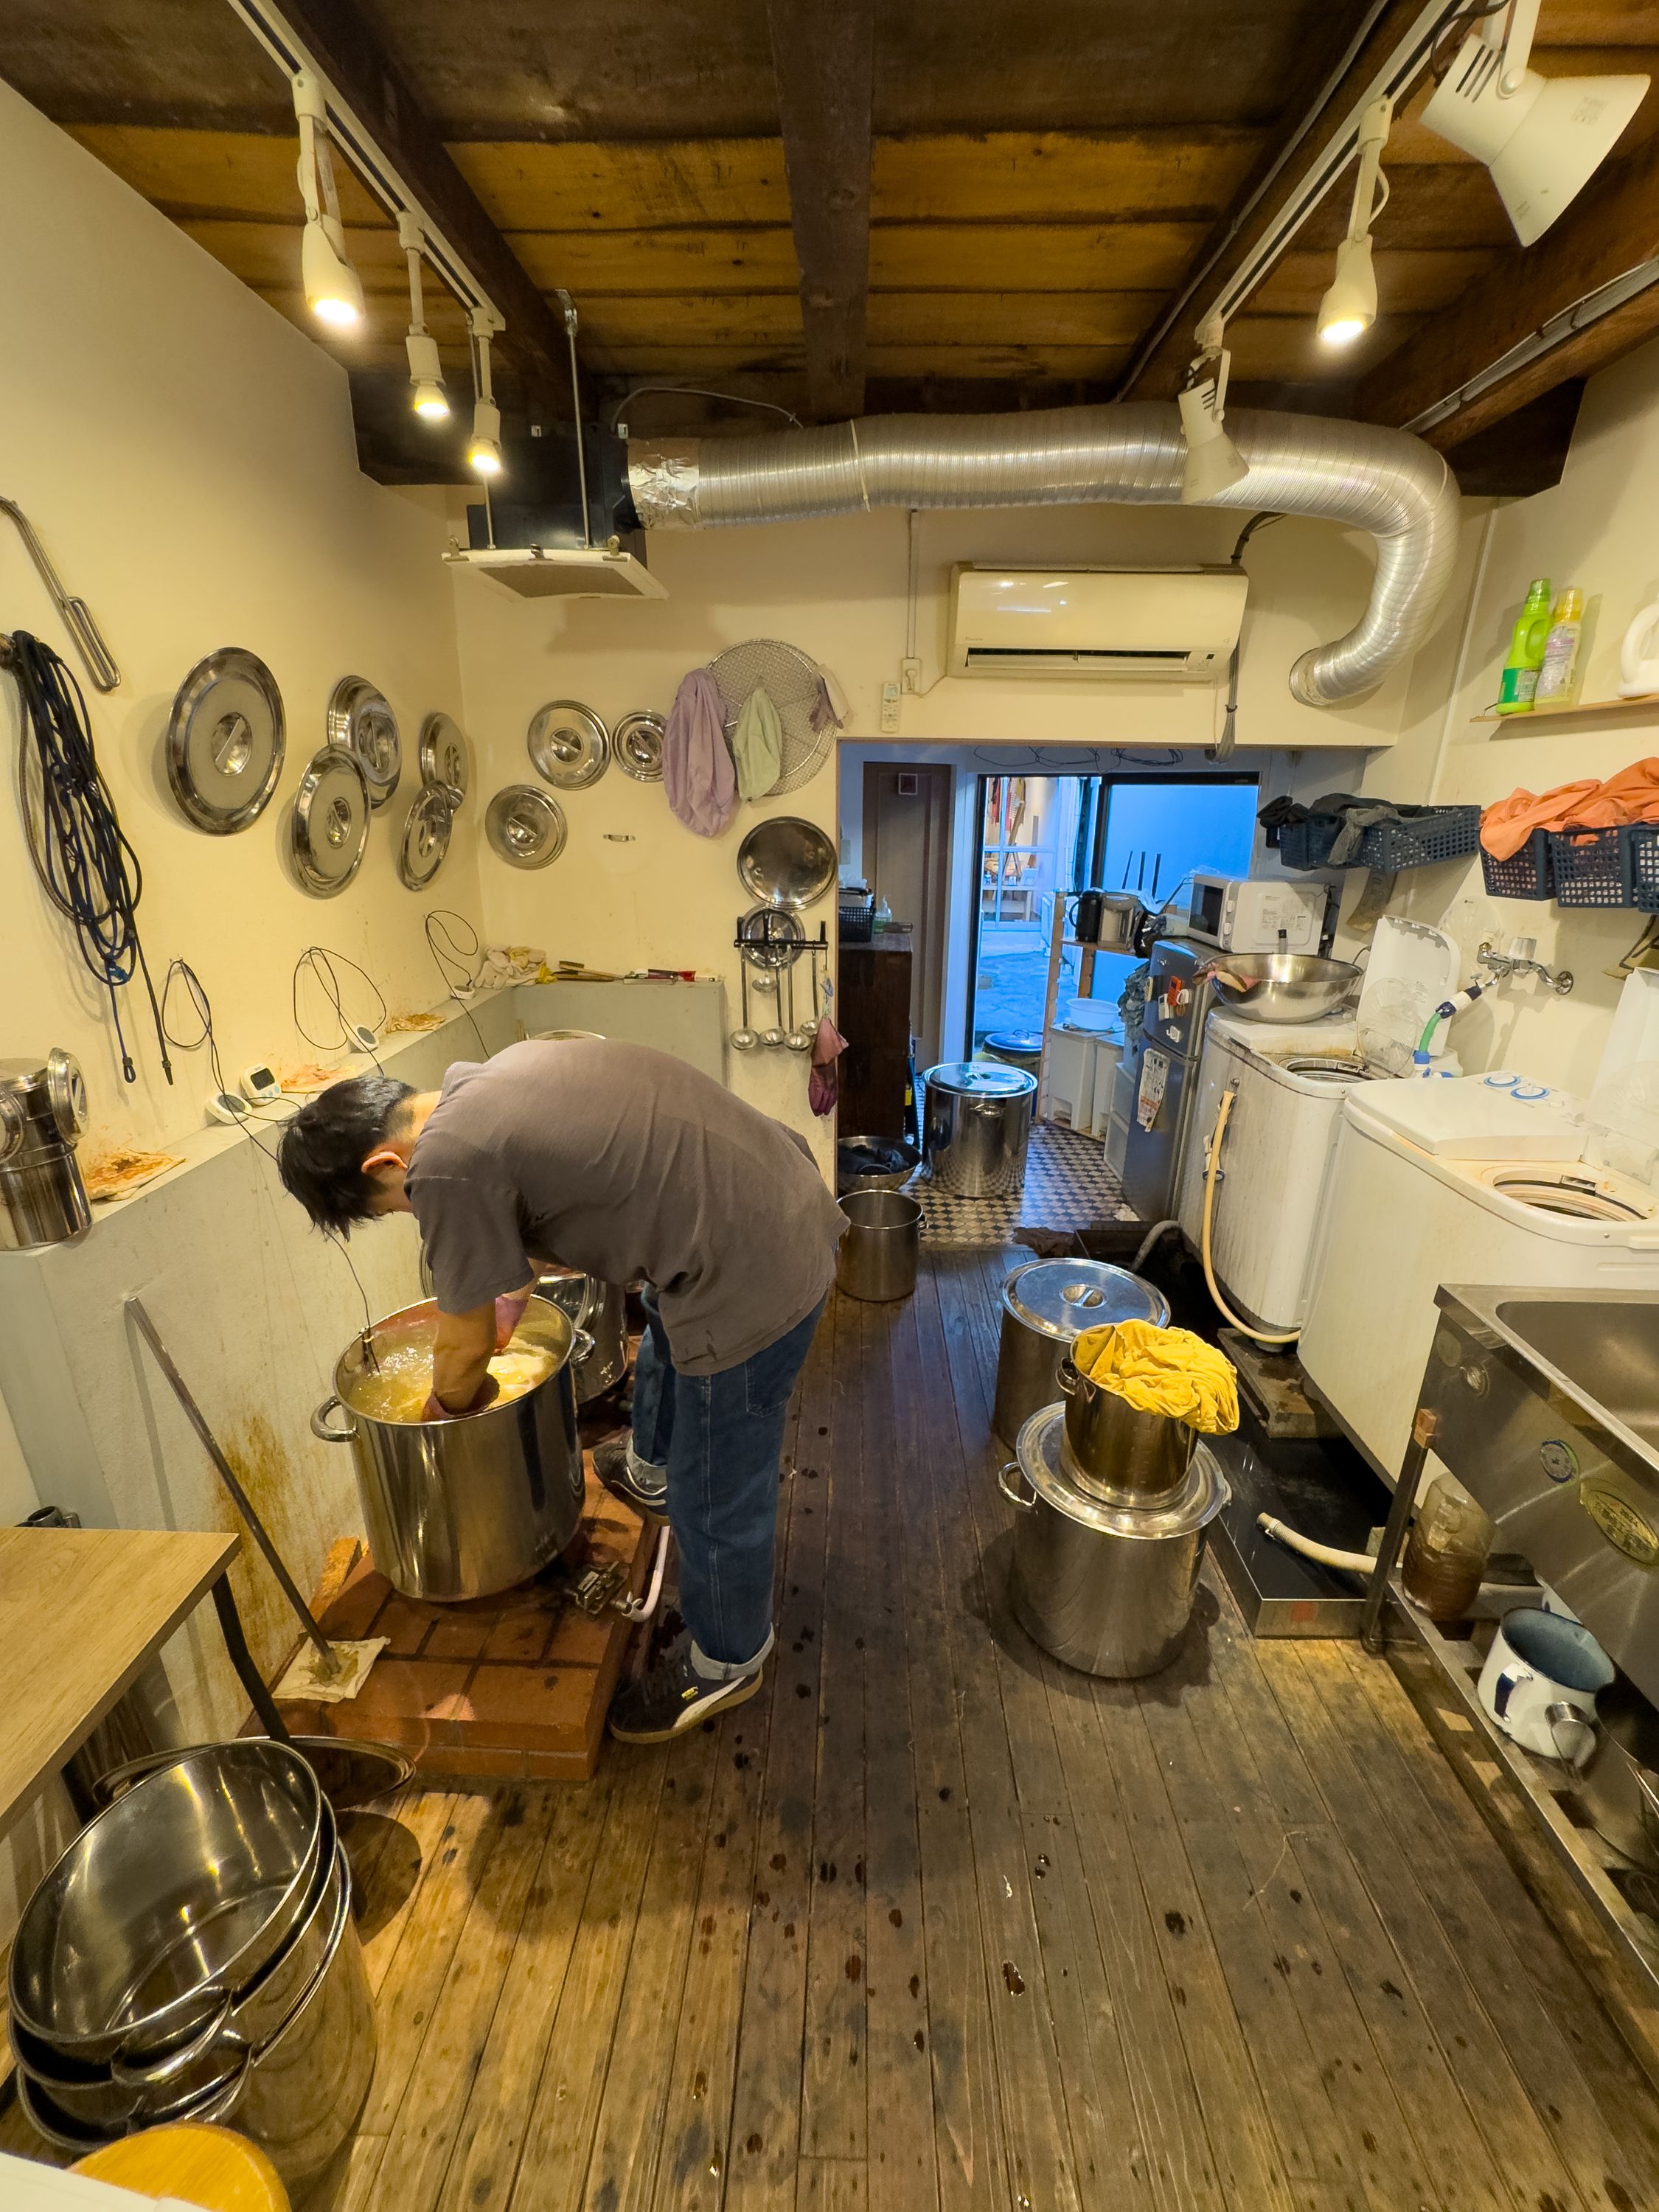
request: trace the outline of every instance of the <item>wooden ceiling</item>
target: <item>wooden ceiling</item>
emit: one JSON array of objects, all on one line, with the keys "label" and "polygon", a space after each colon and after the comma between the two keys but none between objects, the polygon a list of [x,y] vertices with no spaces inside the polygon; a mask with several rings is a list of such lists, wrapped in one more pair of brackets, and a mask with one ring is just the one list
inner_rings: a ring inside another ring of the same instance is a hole
[{"label": "wooden ceiling", "polygon": [[[574,296],[584,370],[602,400],[654,378],[765,397],[805,416],[907,406],[997,407],[1174,391],[1197,316],[1229,266],[1224,255],[1131,386],[1125,374],[1200,261],[1236,222],[1242,198],[1309,112],[1374,8],[1352,0],[969,1],[884,8],[856,0],[299,0],[288,16],[357,76],[416,158],[430,157],[537,290]],[[1397,123],[1384,161],[1392,195],[1376,229],[1380,319],[1358,347],[1334,357],[1317,345],[1314,319],[1347,213],[1345,178],[1228,328],[1239,395],[1400,422],[1444,395],[1509,343],[1587,287],[1659,250],[1658,94],[1651,94],[1614,159],[1537,248],[1521,253],[1486,171],[1420,126],[1421,89]],[[406,279],[393,228],[355,179],[341,175],[349,246],[370,299],[368,332],[350,341],[321,336],[301,299],[293,120],[283,80],[224,0],[10,0],[1,68],[9,80],[259,294],[347,361],[363,390],[402,375]],[[1659,67],[1659,7],[1626,0],[1544,0],[1535,65],[1549,75]],[[1435,434],[1448,447],[1659,327],[1659,301],[1638,300],[1617,329]],[[507,397],[538,411],[557,408],[556,328],[524,287],[502,355]],[[714,403],[657,394],[629,408],[636,428],[747,428],[763,418]],[[1393,0],[1329,105],[1328,130],[1421,3]],[[465,347],[459,311],[429,283],[428,321],[463,385]],[[410,450],[438,453],[427,475],[452,474],[449,447],[411,425]]]}]

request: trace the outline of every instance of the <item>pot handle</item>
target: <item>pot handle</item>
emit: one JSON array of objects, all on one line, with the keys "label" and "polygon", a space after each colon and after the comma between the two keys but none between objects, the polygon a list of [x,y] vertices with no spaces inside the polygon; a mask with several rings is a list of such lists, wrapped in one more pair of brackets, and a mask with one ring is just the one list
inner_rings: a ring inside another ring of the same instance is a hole
[{"label": "pot handle", "polygon": [[1025,1480],[1023,1470],[1016,1461],[1004,1464],[998,1475],[998,1486],[1006,1500],[1018,1511],[1028,1514],[1035,1511],[1036,1501],[1035,1495],[1025,1495],[1023,1488],[1011,1487],[1010,1477],[1023,1486]]},{"label": "pot handle", "polygon": [[1068,1356],[1059,1362],[1056,1372],[1056,1383],[1062,1395],[1067,1397],[1078,1397],[1084,1378]]},{"label": "pot handle", "polygon": [[225,2030],[233,2011],[233,1997],[225,1991],[204,2026],[196,2035],[161,2058],[146,2062],[126,2059],[118,2048],[108,2063],[112,2080],[125,2087],[143,2088],[160,2087],[178,2077],[210,2051]]},{"label": "pot handle", "polygon": [[[356,1435],[356,1428],[337,1395],[331,1395],[312,1413],[310,1424],[313,1434],[320,1440],[333,1443],[349,1443]],[[343,1414],[349,1425],[341,1428],[331,1425],[327,1418],[333,1410]]]},{"label": "pot handle", "polygon": [[1547,1707],[1545,1717],[1557,1755],[1575,1772],[1582,1772],[1588,1765],[1599,1741],[1595,1723],[1574,1706],[1564,1701],[1555,1701]]},{"label": "pot handle", "polygon": [[573,1331],[571,1364],[579,1365],[586,1361],[595,1351],[595,1340],[590,1332],[577,1325]]},{"label": "pot handle", "polygon": [[1659,1848],[1659,1788],[1648,1772],[1632,1763],[1632,1772],[1638,1795],[1638,1808],[1643,1828],[1650,1844]]}]

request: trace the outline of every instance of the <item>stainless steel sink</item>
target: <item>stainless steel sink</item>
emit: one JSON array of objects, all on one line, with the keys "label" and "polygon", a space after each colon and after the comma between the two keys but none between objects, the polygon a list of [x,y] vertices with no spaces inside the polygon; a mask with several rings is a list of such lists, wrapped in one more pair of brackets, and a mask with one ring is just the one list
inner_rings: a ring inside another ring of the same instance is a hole
[{"label": "stainless steel sink", "polygon": [[1522,1298],[1504,1297],[1496,1308],[1496,1318],[1593,1404],[1659,1452],[1659,1299],[1612,1300],[1601,1294],[1565,1299],[1559,1295]]}]

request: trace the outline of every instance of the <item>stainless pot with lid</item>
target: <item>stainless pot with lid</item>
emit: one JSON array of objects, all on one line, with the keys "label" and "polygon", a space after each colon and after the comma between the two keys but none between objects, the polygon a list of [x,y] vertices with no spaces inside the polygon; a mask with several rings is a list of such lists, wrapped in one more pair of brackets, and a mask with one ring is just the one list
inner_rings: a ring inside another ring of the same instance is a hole
[{"label": "stainless pot with lid", "polygon": [[1031,1073],[1003,1063],[960,1062],[936,1065],[925,1074],[924,1152],[930,1175],[945,1190],[964,1198],[978,1198],[1007,1194],[1021,1188],[1037,1083]]},{"label": "stainless pot with lid", "polygon": [[1127,1270],[1097,1260],[1060,1258],[1030,1261],[1011,1272],[1003,1286],[1001,1328],[992,1427],[1002,1442],[1012,1449],[1026,1421],[1036,1412],[1060,1401],[1058,1370],[1082,1330],[1132,1319],[1168,1326],[1170,1308],[1162,1291]]},{"label": "stainless pot with lid", "polygon": [[[588,1344],[561,1308],[537,1296],[520,1324],[519,1336],[553,1356],[550,1373],[521,1394],[469,1414],[434,1421],[385,1420],[367,1410],[363,1401],[373,1364],[362,1336],[352,1339],[335,1366],[334,1393],[312,1416],[313,1432],[324,1442],[351,1445],[369,1544],[376,1565],[405,1596],[452,1601],[497,1594],[527,1580],[559,1554],[576,1532],[585,1492],[584,1467],[577,1431],[573,1365]],[[431,1349],[439,1313],[434,1302],[424,1301],[376,1322],[369,1334],[375,1359],[410,1345]]]},{"label": "stainless pot with lid", "polygon": [[85,1081],[78,1063],[62,1048],[54,1048],[43,1060],[32,1057],[0,1059],[0,1250],[31,1251],[80,1240],[90,1228],[90,1210],[75,1149],[88,1124]]},{"label": "stainless pot with lid", "polygon": [[1208,1525],[1228,1502],[1230,1488],[1209,1449],[1198,1444],[1181,1490],[1153,1504],[1114,1506],[1079,1490],[1065,1465],[1062,1410],[1056,1405],[1034,1415],[1019,1434],[1015,1462],[1002,1468],[999,1486],[1016,1513],[1010,1592],[1015,1614],[1033,1639],[1062,1662],[1096,1675],[1129,1680],[1154,1673],[1174,1660],[1188,1632]]}]

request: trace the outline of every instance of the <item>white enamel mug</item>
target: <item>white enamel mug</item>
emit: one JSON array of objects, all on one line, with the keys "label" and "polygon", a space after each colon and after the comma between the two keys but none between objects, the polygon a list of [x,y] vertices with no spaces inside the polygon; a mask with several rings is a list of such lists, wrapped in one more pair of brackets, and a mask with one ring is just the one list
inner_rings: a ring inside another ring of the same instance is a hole
[{"label": "white enamel mug", "polygon": [[1510,1737],[1536,1755],[1580,1764],[1593,1746],[1596,1694],[1613,1682],[1615,1670],[1604,1650],[1581,1623],[1563,1615],[1532,1608],[1517,1608],[1504,1616],[1480,1678],[1479,1693],[1484,1708]]}]

